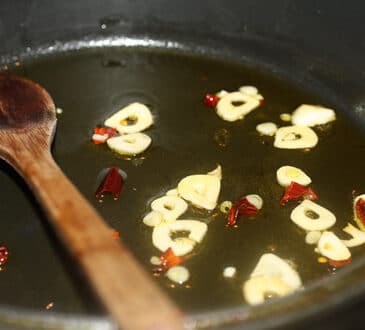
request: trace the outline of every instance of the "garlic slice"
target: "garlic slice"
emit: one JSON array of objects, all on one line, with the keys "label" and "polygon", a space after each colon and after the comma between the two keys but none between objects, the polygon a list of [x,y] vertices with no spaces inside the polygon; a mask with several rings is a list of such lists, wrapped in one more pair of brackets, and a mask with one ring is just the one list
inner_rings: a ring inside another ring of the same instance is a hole
[{"label": "garlic slice", "polygon": [[182,266],[173,266],[175,267],[171,267],[166,273],[166,276],[172,281],[176,283],[181,284],[185,283],[190,277],[190,273],[188,269],[186,267]]},{"label": "garlic slice", "polygon": [[[206,233],[208,228],[206,224],[200,221],[192,220],[177,220],[177,221],[170,223],[163,224],[159,226],[154,227],[152,235],[152,241],[154,246],[162,252],[166,251],[170,246],[174,252],[176,256],[181,256],[186,254],[192,251],[196,244],[202,241]],[[185,231],[189,232],[188,237],[183,237],[172,239],[171,236],[174,232],[178,232],[181,231]]]},{"label": "garlic slice", "polygon": [[267,253],[262,255],[253,271],[250,276],[251,278],[263,276],[270,277],[277,277],[279,278],[290,287],[294,289],[300,288],[302,285],[302,283],[298,273],[285,261],[276,255],[271,253]]},{"label": "garlic slice", "polygon": [[116,137],[109,138],[107,141],[107,144],[109,148],[118,153],[124,155],[135,155],[141,153],[147,149],[151,143],[151,138],[147,135],[143,133],[131,133],[133,134],[128,134]]},{"label": "garlic slice", "polygon": [[334,214],[325,208],[309,200],[304,200],[301,204],[296,207],[291,213],[290,217],[293,222],[301,228],[308,231],[322,231],[328,229],[334,225],[336,221],[336,218]]},{"label": "garlic slice", "polygon": [[166,196],[178,196],[178,192],[176,188],[172,189],[171,189],[166,192]]},{"label": "garlic slice", "polygon": [[163,219],[167,222],[173,222],[187,210],[188,205],[182,198],[175,196],[164,196],[154,200],[151,204],[151,210],[162,213]]},{"label": "garlic slice", "polygon": [[332,121],[336,120],[336,116],[334,110],[327,108],[319,106],[314,105],[302,104],[293,112],[292,117],[292,121],[293,125],[305,126],[312,127],[318,125],[322,125]]},{"label": "garlic slice", "polygon": [[363,245],[365,242],[365,232],[362,231],[352,225],[353,224],[348,223],[347,226],[342,230],[352,236],[352,239],[346,240],[342,240],[343,243],[348,247],[353,247]]},{"label": "garlic slice", "polygon": [[153,227],[161,224],[164,218],[162,213],[157,211],[150,211],[143,219],[143,223],[148,226]]},{"label": "garlic slice", "polygon": [[[107,126],[115,128],[121,134],[127,134],[140,132],[144,130],[153,124],[153,118],[151,113],[147,106],[143,104],[139,103],[133,103],[123,108],[113,115],[107,119],[104,123]],[[132,120],[132,124],[128,124],[128,120]]]},{"label": "garlic slice", "polygon": [[272,136],[274,136],[277,130],[278,129],[276,124],[271,122],[263,122],[265,123],[258,124],[256,127],[257,132],[263,135]]},{"label": "garlic slice", "polygon": [[219,100],[216,107],[218,115],[224,120],[232,122],[241,119],[250,112],[256,108],[260,105],[260,101],[253,97],[239,92],[233,92],[225,95]]},{"label": "garlic slice", "polygon": [[216,168],[213,170],[207,173],[207,175],[211,175],[216,176],[220,181],[222,178],[222,169],[221,165],[218,164]]},{"label": "garlic slice", "polygon": [[[358,196],[354,199],[353,204],[354,220],[362,231],[365,231],[365,225],[362,221],[358,216],[357,212],[356,207],[357,202],[361,199],[365,200],[365,194],[363,194]],[[365,213],[365,210],[364,211]]]},{"label": "garlic slice", "polygon": [[310,128],[305,126],[286,126],[278,129],[275,136],[274,147],[282,149],[295,149],[308,148],[312,148],[317,145],[318,141],[318,137],[314,131]]},{"label": "garlic slice", "polygon": [[326,257],[332,260],[337,261],[346,260],[350,258],[351,254],[349,250],[346,246],[334,233],[329,231],[325,231],[322,235],[318,243],[318,249],[321,254]]},{"label": "garlic slice", "polygon": [[311,179],[305,172],[298,168],[293,166],[282,166],[277,170],[276,174],[278,182],[281,186],[285,187],[289,186],[292,181],[293,181],[302,185],[305,186],[309,185],[312,181]]},{"label": "garlic slice", "polygon": [[248,86],[242,86],[239,88],[239,92],[240,92],[247,95],[253,96],[258,94],[258,90],[255,86],[251,86],[247,85]]},{"label": "garlic slice", "polygon": [[262,208],[263,204],[263,200],[259,195],[255,194],[248,194],[250,195],[246,195],[246,198],[249,203],[253,205],[259,210]]},{"label": "garlic slice", "polygon": [[180,196],[186,200],[189,201],[196,206],[202,208],[209,210],[212,210],[216,207],[221,185],[220,180],[217,176],[211,175],[192,175],[184,178],[180,181],[177,188]]},{"label": "garlic slice", "polygon": [[248,279],[243,285],[243,294],[246,301],[251,305],[255,305],[260,304],[265,302],[267,296],[270,295],[284,296],[292,293],[295,289],[290,286],[278,276],[259,276]]}]

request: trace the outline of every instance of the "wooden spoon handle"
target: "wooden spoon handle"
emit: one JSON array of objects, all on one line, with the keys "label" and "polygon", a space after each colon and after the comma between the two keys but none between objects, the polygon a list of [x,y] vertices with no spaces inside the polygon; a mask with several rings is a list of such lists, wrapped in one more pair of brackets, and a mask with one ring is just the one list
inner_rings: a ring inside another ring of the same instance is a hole
[{"label": "wooden spoon handle", "polygon": [[18,160],[16,166],[27,181],[45,210],[55,230],[68,248],[71,253],[79,262],[102,301],[114,318],[123,329],[183,329],[178,317],[179,311],[174,305],[162,292],[142,268],[137,263],[127,249],[117,240],[112,236],[112,229],[107,226],[102,219],[64,175],[53,160],[49,152],[21,150],[21,161]]}]

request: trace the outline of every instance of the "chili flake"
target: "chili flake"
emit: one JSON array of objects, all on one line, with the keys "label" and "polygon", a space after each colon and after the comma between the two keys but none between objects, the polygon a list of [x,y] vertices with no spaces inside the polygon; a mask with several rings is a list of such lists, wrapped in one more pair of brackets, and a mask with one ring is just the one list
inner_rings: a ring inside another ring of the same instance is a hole
[{"label": "chili flake", "polygon": [[116,167],[111,167],[99,187],[95,195],[97,199],[103,198],[106,193],[110,193],[113,195],[114,199],[116,199],[120,196],[124,183],[124,182],[123,178],[119,172],[119,169]]},{"label": "chili flake", "polygon": [[246,197],[247,196],[244,196],[234,203],[229,212],[227,222],[228,226],[233,226],[236,224],[238,216],[241,215],[256,215],[259,211],[257,207],[249,202]]},{"label": "chili flake", "polygon": [[215,95],[207,93],[205,96],[204,101],[205,104],[211,107],[215,107],[217,104],[219,100],[219,99],[220,98]]},{"label": "chili flake", "polygon": [[293,200],[297,200],[301,198],[312,200],[312,201],[317,199],[318,197],[314,191],[310,188],[305,187],[298,183],[294,181],[292,181],[288,187],[286,189],[280,201],[280,205],[284,205],[288,202]]},{"label": "chili flake", "polygon": [[116,129],[108,127],[96,127],[98,128],[94,128],[94,133],[92,137],[94,144],[101,144],[105,143],[108,139],[117,135],[117,133]]},{"label": "chili flake", "polygon": [[176,256],[171,247],[169,247],[160,257],[160,263],[158,267],[153,270],[154,273],[161,273],[166,271],[170,268],[174,266],[176,266],[185,261],[186,261],[186,258]]},{"label": "chili flake", "polygon": [[356,203],[355,206],[356,215],[359,220],[365,225],[365,199],[361,198],[359,198]]},{"label": "chili flake", "polygon": [[7,248],[5,246],[1,245],[0,246],[0,266],[1,266],[7,263],[9,252]]},{"label": "chili flake", "polygon": [[335,260],[329,259],[329,264],[332,266],[337,268],[345,266],[351,263],[352,262],[352,258],[350,256],[350,258],[343,260]]}]

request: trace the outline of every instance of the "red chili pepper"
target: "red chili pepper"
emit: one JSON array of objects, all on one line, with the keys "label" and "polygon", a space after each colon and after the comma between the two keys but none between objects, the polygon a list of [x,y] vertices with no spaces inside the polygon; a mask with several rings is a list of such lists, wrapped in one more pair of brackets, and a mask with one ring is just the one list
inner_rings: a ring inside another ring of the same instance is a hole
[{"label": "red chili pepper", "polygon": [[98,128],[94,128],[94,132],[93,139],[94,144],[100,144],[105,143],[108,139],[117,135],[117,133],[116,129],[108,127],[96,127]]},{"label": "red chili pepper", "polygon": [[297,200],[302,197],[305,199],[314,200],[318,198],[315,192],[310,188],[305,187],[296,182],[292,181],[288,187],[286,189],[280,201],[280,205],[285,205],[288,201]]},{"label": "red chili pepper", "polygon": [[227,223],[230,227],[235,225],[237,221],[238,215],[256,215],[259,211],[256,206],[255,206],[249,202],[245,196],[244,196],[234,203],[229,212],[228,216]]},{"label": "red chili pepper", "polygon": [[205,96],[204,101],[205,104],[211,107],[215,107],[217,104],[219,100],[219,99],[220,98],[215,95],[207,93]]},{"label": "red chili pepper", "polygon": [[160,257],[160,264],[158,267],[153,270],[153,272],[157,273],[161,273],[166,271],[170,268],[179,264],[187,260],[185,259],[187,258],[176,256],[171,247],[169,247]]},{"label": "red chili pepper", "polygon": [[352,262],[352,258],[350,256],[350,258],[343,260],[338,260],[340,261],[329,259],[329,264],[334,267],[339,268],[347,265],[351,263]]},{"label": "red chili pepper", "polygon": [[365,224],[365,199],[361,198],[359,198],[355,205],[355,209],[357,217],[358,218],[359,218],[362,223]]},{"label": "red chili pepper", "polygon": [[6,264],[8,259],[9,252],[7,248],[5,246],[1,245],[0,246],[0,266]]},{"label": "red chili pepper", "polygon": [[95,195],[98,199],[102,198],[106,193],[111,193],[116,200],[119,196],[120,196],[124,182],[123,178],[119,172],[119,170],[117,167],[113,167],[111,168],[110,168],[104,179],[100,185]]}]

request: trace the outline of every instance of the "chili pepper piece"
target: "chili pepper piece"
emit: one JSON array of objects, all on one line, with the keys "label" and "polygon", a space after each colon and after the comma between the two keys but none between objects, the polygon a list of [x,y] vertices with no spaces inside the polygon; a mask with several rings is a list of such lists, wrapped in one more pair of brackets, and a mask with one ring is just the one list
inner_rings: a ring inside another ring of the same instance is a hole
[{"label": "chili pepper piece", "polygon": [[95,195],[98,199],[102,198],[106,193],[110,193],[113,195],[114,199],[116,199],[120,196],[124,183],[124,182],[123,178],[119,172],[119,169],[116,167],[111,167],[99,187]]},{"label": "chili pepper piece", "polygon": [[98,127],[94,128],[94,133],[92,137],[94,144],[100,144],[105,143],[108,139],[117,135],[117,133],[116,129],[108,127]]},{"label": "chili pepper piece", "polygon": [[205,104],[211,107],[215,107],[217,104],[219,100],[219,99],[220,98],[215,95],[207,93],[205,96],[204,101]]},{"label": "chili pepper piece", "polygon": [[357,218],[365,225],[365,199],[361,198],[359,198],[355,205],[355,209]]},{"label": "chili pepper piece", "polygon": [[280,201],[280,205],[284,205],[288,202],[293,200],[297,200],[301,198],[312,200],[312,201],[317,199],[318,197],[314,191],[310,188],[305,187],[294,181],[293,180],[287,188],[286,188],[284,193]]},{"label": "chili pepper piece", "polygon": [[174,266],[178,265],[183,262],[186,261],[186,258],[176,256],[171,247],[169,247],[160,257],[160,265],[152,271],[155,273],[161,273],[166,271],[170,268]]},{"label": "chili pepper piece", "polygon": [[233,226],[235,225],[237,221],[238,215],[256,215],[259,211],[257,207],[252,204],[247,200],[246,196],[244,196],[234,203],[230,210],[228,214],[227,223],[228,226]]},{"label": "chili pepper piece", "polygon": [[352,262],[352,258],[350,256],[350,258],[343,260],[335,260],[329,259],[328,261],[331,266],[338,268],[345,266],[351,263]]},{"label": "chili pepper piece", "polygon": [[1,266],[7,263],[9,253],[8,249],[4,245],[0,245],[0,266]]}]

